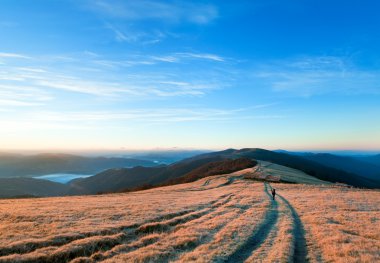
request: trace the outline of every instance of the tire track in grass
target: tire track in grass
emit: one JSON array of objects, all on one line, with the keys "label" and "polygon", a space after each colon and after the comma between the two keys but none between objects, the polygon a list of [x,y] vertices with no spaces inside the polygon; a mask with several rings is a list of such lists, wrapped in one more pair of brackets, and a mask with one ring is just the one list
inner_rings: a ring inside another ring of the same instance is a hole
[{"label": "tire track in grass", "polygon": [[[96,231],[86,232],[77,234],[69,235],[58,235],[50,239],[46,240],[37,241],[21,242],[17,244],[7,247],[0,247],[0,257],[1,257],[13,254],[23,254],[32,252],[40,248],[51,246],[62,246],[70,243],[75,241],[85,239],[90,237],[111,235],[115,234],[132,229],[135,229],[139,227],[144,224],[158,221],[167,220],[182,216],[197,211],[196,209],[187,209],[178,212],[170,213],[159,216],[141,223],[134,223],[112,227]],[[211,206],[219,201],[219,200],[218,199],[210,202]],[[224,195],[219,198],[224,198],[228,195]]]},{"label": "tire track in grass", "polygon": [[205,186],[209,185],[210,181],[214,180],[213,179],[209,179],[201,186]]},{"label": "tire track in grass", "polygon": [[293,219],[293,235],[294,245],[293,258],[293,262],[309,262],[307,255],[308,254],[307,249],[305,234],[305,230],[304,229],[303,224],[298,214],[292,205],[283,197],[279,195],[279,196],[287,206],[290,211]]},{"label": "tire track in grass", "polygon": [[[210,242],[215,235],[222,229],[226,227],[225,222],[214,227],[212,231],[202,232],[202,227],[213,222],[215,218],[219,218],[228,214],[229,218],[227,222],[233,221],[237,215],[231,215],[232,211],[233,210],[225,209],[222,211],[217,211],[208,214],[199,221],[197,220],[189,224],[191,225],[180,225],[185,228],[195,231],[192,235],[185,234],[186,238],[182,240],[180,235],[178,240],[181,242],[176,243],[176,236],[170,236],[173,232],[180,231],[180,226],[179,226],[172,232],[167,233],[167,235],[160,237],[160,243],[171,244],[159,248],[155,248],[159,253],[151,255],[139,260],[139,262],[173,262],[179,260],[177,259],[186,253],[195,249],[200,245]],[[114,257],[123,254],[127,256],[124,258],[119,258],[116,260],[121,260],[125,262],[133,261],[134,254],[126,255],[131,252],[135,253],[140,251],[137,249],[143,249],[147,246],[140,246],[140,247],[131,251],[119,251],[119,254],[115,253],[110,257]],[[219,209],[223,208],[234,207],[234,213],[240,214],[250,208],[250,205],[237,204],[231,207],[227,202],[224,206],[217,208]],[[141,251],[139,255],[143,255],[149,251],[149,247]],[[198,230],[198,226],[202,226]],[[180,262],[186,262],[185,260]],[[147,244],[152,245],[153,243]]]},{"label": "tire track in grass", "polygon": [[0,247],[0,257],[1,257],[13,254],[23,254],[32,252],[40,248],[51,246],[62,246],[78,240],[86,239],[87,238],[97,236],[113,235],[127,230],[136,228],[143,224],[151,222],[170,219],[184,215],[196,211],[195,209],[182,210],[183,211],[166,214],[147,221],[140,224],[134,223],[111,228],[104,229],[96,231],[82,233],[70,235],[58,235],[51,239],[47,240],[37,241],[21,242],[15,245],[8,247]]},{"label": "tire track in grass", "polygon": [[[305,236],[305,232],[303,224],[298,214],[294,208],[287,199],[282,196],[277,194],[277,195],[285,204],[290,211],[291,213],[293,224],[293,247],[294,249],[291,258],[292,262],[309,262],[307,255],[308,255],[307,248],[307,244]],[[268,186],[272,189],[270,185]]]},{"label": "tire track in grass", "polygon": [[266,240],[262,244],[261,246],[256,249],[246,261],[247,262],[291,262],[293,261],[294,247],[294,237],[293,233],[294,225],[293,218],[290,210],[283,200],[277,197],[278,205],[279,218],[276,224],[272,229]]},{"label": "tire track in grass", "polygon": [[[236,226],[243,222],[247,222],[249,218],[252,218],[252,213],[256,210],[256,206],[265,202],[264,199],[257,202],[245,203],[239,203],[234,206],[236,210],[230,219],[220,224],[211,231],[208,235],[199,237],[197,245],[193,248],[185,251],[170,258],[170,262],[188,262],[192,261],[197,262],[224,262],[226,254],[222,251],[228,251],[228,247],[232,246],[231,242],[234,242],[234,239],[239,239],[238,236],[239,228]],[[214,220],[218,215],[217,216],[208,220]]]},{"label": "tire track in grass", "polygon": [[212,179],[207,180],[202,186],[208,186],[211,181],[214,180],[222,178],[226,179],[226,182],[225,182],[213,187],[207,188],[201,189],[203,188],[192,189],[186,190],[189,191],[205,191],[219,188],[231,185],[235,180],[241,179],[245,176],[241,175],[243,176],[232,176],[226,177],[228,176],[223,176]]},{"label": "tire track in grass", "polygon": [[[233,196],[233,194],[222,195],[225,199],[221,201],[217,200],[213,201],[205,208],[201,210],[196,210],[191,212],[173,213],[178,215],[165,220],[169,227],[163,227],[163,222],[156,223],[152,220],[145,224],[133,225],[133,227],[125,228],[121,229],[118,233],[112,233],[112,235],[101,235],[91,236],[80,239],[74,240],[79,242],[83,240],[84,244],[71,244],[71,242],[65,244],[65,246],[70,246],[65,248],[53,246],[43,246],[41,253],[45,249],[49,253],[34,257],[28,257],[28,254],[24,254],[25,258],[20,257],[16,259],[19,262],[67,262],[76,258],[90,256],[96,252],[103,250],[109,250],[118,245],[134,240],[144,234],[157,231],[166,232],[175,226],[197,219],[211,212],[217,208],[229,202]],[[0,262],[11,262],[10,257],[1,257]],[[155,218],[159,221],[169,217],[165,215]],[[36,249],[28,253],[40,252]],[[147,228],[143,226],[151,226]]]},{"label": "tire track in grass", "polygon": [[[145,236],[146,234],[150,235],[155,234],[169,234],[177,230],[182,226],[192,221],[200,219],[210,215],[218,209],[228,204],[235,195],[231,193],[226,199],[219,202],[214,205],[207,211],[201,211],[197,214],[192,216],[191,214],[187,215],[187,219],[183,219],[179,218],[171,222],[166,222],[167,226],[163,226],[163,222],[158,222],[155,224],[148,224],[137,229],[135,233],[138,234],[140,238],[134,241],[132,244],[128,245],[117,252],[113,252],[112,249],[107,250],[102,251],[110,254],[107,255],[101,254],[94,254],[90,259],[96,262],[105,260],[114,256],[118,253],[123,252],[123,254],[130,253],[134,251],[155,243],[161,240],[163,236],[154,236],[150,238]],[[190,244],[184,244],[180,245],[175,249],[188,249],[194,246],[195,242]]]},{"label": "tire track in grass", "polygon": [[221,184],[215,187],[215,188],[219,188],[225,186],[227,186],[233,183],[235,180],[243,178],[243,176],[231,176],[225,179],[227,179],[227,182]]},{"label": "tire track in grass", "polygon": [[182,217],[178,217],[166,222],[154,222],[146,224],[141,226],[136,230],[136,234],[150,234],[156,232],[163,232],[168,231],[171,227],[197,219],[211,212],[217,208],[224,205],[228,203],[234,195],[231,194],[224,200],[211,206],[210,208],[206,208],[202,210],[191,213],[188,214]]},{"label": "tire track in grass", "polygon": [[[264,220],[261,224],[247,240],[247,241],[232,254],[228,258],[225,262],[232,263],[244,262],[248,258],[249,258],[253,251],[257,249],[267,238],[278,219],[278,208],[277,201],[275,200],[271,202],[271,207],[267,211],[265,215]],[[271,195],[268,191],[268,187],[266,183],[264,185],[265,189],[265,193],[267,194],[270,199],[272,199]]]}]

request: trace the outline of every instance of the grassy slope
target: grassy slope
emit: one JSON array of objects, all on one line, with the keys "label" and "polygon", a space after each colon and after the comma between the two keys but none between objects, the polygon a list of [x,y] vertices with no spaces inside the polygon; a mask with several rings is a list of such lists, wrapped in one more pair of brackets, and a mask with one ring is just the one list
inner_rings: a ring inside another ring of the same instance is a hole
[{"label": "grassy slope", "polygon": [[329,185],[333,183],[326,181],[324,181],[309,175],[301,171],[284,166],[264,161],[259,161],[260,167],[261,165],[262,171],[266,174],[276,176],[280,176],[282,182],[296,183],[301,184],[326,185]]},{"label": "grassy slope", "polygon": [[309,255],[313,262],[380,262],[380,191],[365,190],[314,186],[278,184],[273,187],[287,199],[298,213],[304,228],[306,240],[312,244],[309,247]]},{"label": "grassy slope", "polygon": [[110,169],[90,177],[81,179],[76,179],[70,182],[70,186],[73,188],[71,193],[90,194],[94,194],[102,192],[115,192],[119,191],[128,187],[132,188],[144,185],[150,182],[152,178],[165,171],[166,167],[133,167],[135,168]]},{"label": "grassy slope", "polygon": [[[233,175],[221,175],[208,177],[189,184],[183,184],[130,193],[95,196],[82,196],[38,199],[0,200],[0,262],[67,262],[75,259],[79,262],[169,262],[187,262],[191,261],[208,262],[232,262],[241,255],[249,260],[267,262],[279,261],[292,263],[299,254],[299,248],[307,244],[307,254],[311,262],[375,262],[379,262],[380,236],[379,214],[380,192],[376,191],[319,186],[287,184],[273,184],[279,195],[274,203],[270,200],[268,187],[259,182],[244,180]],[[304,244],[299,244],[296,234],[305,239]],[[233,182],[230,177],[236,178]]]}]

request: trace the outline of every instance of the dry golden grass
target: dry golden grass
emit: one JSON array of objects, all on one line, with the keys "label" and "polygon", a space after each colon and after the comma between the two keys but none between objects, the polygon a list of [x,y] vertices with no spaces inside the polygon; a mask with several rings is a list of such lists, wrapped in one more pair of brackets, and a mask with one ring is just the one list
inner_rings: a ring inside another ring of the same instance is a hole
[{"label": "dry golden grass", "polygon": [[293,254],[293,247],[294,237],[292,233],[293,227],[293,223],[291,213],[288,208],[284,205],[282,200],[278,198],[279,206],[279,216],[277,224],[275,225],[270,233],[261,246],[255,251],[252,254],[247,260],[247,262],[290,262],[292,258]]},{"label": "dry golden grass", "polygon": [[274,203],[269,196],[270,186],[242,178],[247,174],[256,170],[247,169],[232,174],[205,178],[193,183],[159,188],[144,191],[122,194],[52,198],[7,200],[0,200],[0,262],[183,262],[290,262],[294,260],[302,261],[307,257],[312,261],[349,262],[374,262],[380,260],[379,192],[321,186],[272,184],[280,195]]},{"label": "dry golden grass", "polygon": [[316,262],[321,260],[327,262],[380,262],[380,192],[376,191],[344,188],[321,186],[276,184],[274,186],[281,195],[285,197],[297,211],[300,216],[306,232],[306,237],[308,244],[309,256],[312,262]]}]

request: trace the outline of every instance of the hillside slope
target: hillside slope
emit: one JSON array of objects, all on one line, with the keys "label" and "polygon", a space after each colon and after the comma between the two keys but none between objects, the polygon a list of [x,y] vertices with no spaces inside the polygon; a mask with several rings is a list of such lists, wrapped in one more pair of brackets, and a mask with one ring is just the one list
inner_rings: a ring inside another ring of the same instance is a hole
[{"label": "hillside slope", "polygon": [[372,180],[380,181],[380,155],[350,156],[339,155],[327,153],[296,152],[292,152],[283,150],[276,150],[275,152],[288,154],[296,156],[319,163],[325,166],[327,166],[344,171],[349,173],[353,173]]},{"label": "hillside slope", "polygon": [[259,161],[259,172],[268,176],[275,176],[279,178],[281,182],[294,183],[299,184],[322,185],[332,185],[333,183],[326,181],[321,180],[315,177],[309,175],[299,170],[276,164],[269,162],[263,161]]},{"label": "hillside slope", "polygon": [[71,194],[91,194],[111,192],[117,192],[127,188],[133,188],[141,186],[149,183],[152,179],[152,178],[165,171],[166,167],[142,167],[137,167],[131,168],[113,169],[109,169],[93,176],[86,178],[72,180],[69,184],[71,188]]},{"label": "hillside slope", "polygon": [[[336,187],[294,184],[270,184],[244,179],[240,173],[211,176],[192,183],[164,187],[143,191],[119,194],[32,199],[0,200],[0,262],[203,262],[333,262],[379,262],[380,234],[380,191],[353,189]],[[272,187],[276,189],[277,195],[273,201],[270,192]],[[250,167],[247,172],[255,170]]]},{"label": "hillside slope", "polygon": [[[254,165],[255,159],[269,162],[295,169],[322,181],[326,181],[334,183],[339,182],[359,187],[376,188],[380,188],[380,182],[373,180],[351,173],[349,173],[297,156],[260,149],[243,149],[239,150],[229,149],[228,150],[198,155],[167,166],[143,167],[109,169],[90,177],[74,180],[69,183],[69,190],[63,193],[72,194],[91,194],[137,190],[171,184],[190,182],[206,176],[212,175],[216,173],[225,173],[232,172],[237,169],[243,169]],[[18,189],[18,194],[28,195],[27,185],[14,184],[14,191]],[[60,185],[49,185],[50,190],[53,194],[62,193]],[[41,183],[37,181],[30,181],[30,187],[38,188]],[[250,161],[241,162],[234,163],[234,160],[241,158],[249,159]],[[37,196],[46,196],[46,191]],[[286,175],[285,169],[282,175]],[[300,181],[305,184],[308,181]],[[235,167],[236,163],[240,164]],[[295,174],[294,170],[291,173]]]},{"label": "hillside slope", "polygon": [[362,176],[369,179],[375,180],[380,182],[380,166],[378,166],[368,162],[362,161],[354,157],[340,156],[329,154],[324,154],[310,154],[304,155],[301,157],[318,163],[323,165],[328,166],[344,171]]},{"label": "hillside slope", "polygon": [[29,156],[9,154],[3,154],[0,155],[0,178],[11,177],[32,177],[38,175],[42,175],[54,173],[93,174],[110,168],[142,166],[156,166],[154,162],[135,159],[121,158],[91,157],[87,157],[64,154],[41,154]]},{"label": "hillside slope", "polygon": [[257,165],[257,161],[252,159],[244,158],[240,158],[236,159],[228,159],[220,161],[210,162],[199,167],[182,176],[175,179],[172,179],[164,183],[169,185],[181,183],[187,183],[195,181],[209,176],[216,175],[229,174],[241,170],[254,167]]},{"label": "hillside slope", "polygon": [[376,154],[378,155],[366,156],[360,157],[356,157],[357,159],[365,162],[370,163],[377,166],[380,166],[380,154]]},{"label": "hillside slope", "polygon": [[256,164],[254,161],[245,159],[246,160],[233,161],[219,157],[213,157],[209,158],[203,158],[195,160],[187,160],[178,162],[169,166],[151,167],[138,167],[127,169],[110,169],[91,177],[73,180],[69,185],[74,189],[72,193],[81,193],[90,194],[110,192],[116,192],[146,188],[163,185],[180,183],[192,181],[216,173],[228,173],[250,167]]},{"label": "hillside slope", "polygon": [[338,169],[327,166],[321,164],[298,156],[261,149],[255,148],[246,148],[241,150],[229,149],[218,152],[207,153],[190,158],[187,160],[195,160],[205,158],[219,157],[228,158],[237,158],[241,157],[252,158],[258,160],[268,161],[274,163],[295,169],[305,172],[305,173],[324,181],[345,183],[357,187],[380,188],[380,182],[375,181],[353,173],[349,173]]},{"label": "hillside slope", "polygon": [[70,187],[66,185],[49,181],[30,178],[0,178],[0,198],[25,197],[36,197],[55,196],[59,196],[66,195],[69,191]]}]

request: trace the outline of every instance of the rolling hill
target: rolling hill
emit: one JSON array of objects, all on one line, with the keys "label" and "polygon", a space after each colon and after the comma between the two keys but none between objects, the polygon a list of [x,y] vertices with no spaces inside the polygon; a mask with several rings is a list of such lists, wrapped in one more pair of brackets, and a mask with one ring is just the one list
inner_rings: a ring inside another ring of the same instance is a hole
[{"label": "rolling hill", "polygon": [[370,163],[372,164],[380,167],[380,154],[376,154],[378,155],[366,156],[360,156],[355,158],[359,160],[360,160],[364,162]]},{"label": "rolling hill", "polygon": [[28,156],[24,155],[6,154],[0,154],[0,178],[21,177],[30,177],[54,173],[92,174],[100,172],[106,169],[120,167],[149,166],[155,166],[156,164],[151,161],[127,158],[88,157],[65,154],[41,154]]},{"label": "rolling hill", "polygon": [[175,184],[193,181],[210,175],[228,173],[250,167],[252,167],[257,163],[249,159],[245,159],[231,160],[220,157],[213,157],[209,158],[203,158],[195,160],[184,160],[168,166],[150,167],[139,167],[119,169],[110,169],[91,177],[72,180],[69,185],[73,188],[73,193],[95,194],[97,193],[126,191],[170,184]]},{"label": "rolling hill", "polygon": [[[254,166],[257,160],[268,162],[290,168],[287,171],[281,167],[282,173],[277,169],[266,169],[267,175],[275,170],[277,174],[282,174],[282,181],[289,182],[296,182],[292,180],[297,171],[316,179],[311,180],[307,179],[304,183],[318,180],[333,183],[339,182],[357,187],[374,188],[380,188],[380,182],[348,171],[349,165],[343,166],[345,160],[341,161],[342,167],[345,171],[326,165],[320,160],[310,160],[303,157],[254,148],[246,148],[241,150],[229,149],[223,151],[207,153],[191,157],[172,164],[149,167],[138,166],[131,168],[114,168],[105,170],[93,176],[73,180],[65,187],[59,184],[46,184],[46,189],[42,187],[41,180],[19,181],[15,180],[13,191],[11,196],[20,195],[51,196],[70,194],[70,195],[87,194],[107,193],[146,189],[159,186],[191,182],[209,175],[228,173],[241,169]],[[85,160],[86,165],[95,164],[91,169],[98,169],[107,165],[114,165],[118,167],[123,164],[130,163],[131,159],[107,158],[90,158],[62,155],[50,155],[43,158],[45,167],[62,167],[63,160],[71,159],[80,160]],[[42,189],[41,192],[35,190],[31,192],[27,190],[28,185],[33,189]],[[48,162],[53,159],[53,164]],[[5,185],[10,186],[9,181]],[[71,166],[66,163],[66,167]],[[356,167],[351,167],[355,171]],[[10,160],[15,159],[11,156]]]},{"label": "rolling hill", "polygon": [[73,180],[70,185],[83,193],[115,192],[140,189],[147,189],[156,186],[189,182],[211,174],[203,172],[212,170],[212,166],[222,165],[226,171],[233,172],[225,167],[232,165],[232,160],[241,158],[266,161],[300,171],[312,177],[323,181],[335,183],[343,183],[358,187],[376,188],[380,188],[380,182],[352,173],[347,172],[301,157],[283,153],[279,153],[262,149],[254,149],[246,148],[241,150],[229,149],[223,151],[207,153],[191,157],[167,166],[155,167],[151,168],[139,167],[131,169],[111,169],[91,177]]},{"label": "rolling hill", "polygon": [[351,172],[347,172],[312,161],[299,156],[256,148],[245,148],[240,150],[232,149],[228,149],[223,151],[208,153],[189,158],[191,160],[216,157],[233,158],[237,158],[241,157],[252,158],[258,160],[267,161],[302,171],[321,180],[332,182],[338,182],[347,184],[358,187],[375,188],[380,188],[380,182],[362,176]]},{"label": "rolling hill", "polygon": [[267,176],[274,176],[279,177],[281,182],[291,183],[296,184],[300,184],[321,185],[332,185],[332,182],[324,181],[317,178],[309,175],[299,170],[276,164],[269,162],[263,161],[259,161],[259,169],[256,173],[261,173]]},{"label": "rolling hill", "polygon": [[66,185],[45,180],[41,180],[30,178],[0,178],[0,198],[9,198],[32,197],[62,196],[68,194],[70,187]]},{"label": "rolling hill", "polygon": [[372,180],[380,181],[380,155],[341,155],[326,153],[297,152],[294,152],[282,150],[276,150],[275,152],[288,154],[298,156],[321,164],[327,166],[348,172],[349,173],[354,173]]},{"label": "rolling hill", "polygon": [[301,157],[318,163],[351,173],[357,174],[366,178],[380,182],[380,166],[378,166],[369,162],[363,161],[357,158],[345,156],[339,156],[331,154],[319,153],[321,154],[310,154],[304,155]]}]

